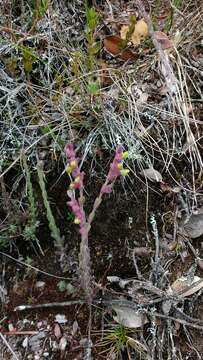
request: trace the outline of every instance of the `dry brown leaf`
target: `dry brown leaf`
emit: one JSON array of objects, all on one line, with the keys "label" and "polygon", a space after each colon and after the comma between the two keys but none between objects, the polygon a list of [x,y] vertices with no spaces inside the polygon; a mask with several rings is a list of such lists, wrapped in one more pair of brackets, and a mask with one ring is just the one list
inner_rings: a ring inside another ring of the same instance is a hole
[{"label": "dry brown leaf", "polygon": [[155,170],[152,166],[150,168],[142,170],[141,174],[145,176],[148,179],[153,182],[162,182],[162,176],[159,171]]},{"label": "dry brown leaf", "polygon": [[115,312],[116,312],[117,316],[114,316],[114,320],[120,324],[127,327],[132,328],[136,328],[141,327],[148,322],[146,315],[132,309],[130,307],[118,305],[113,305],[112,307]]},{"label": "dry brown leaf", "polygon": [[172,188],[171,187],[168,183],[162,182],[160,183],[160,187],[163,193],[171,193],[172,192]]},{"label": "dry brown leaf", "polygon": [[63,353],[65,351],[67,344],[67,340],[65,336],[64,336],[60,339],[59,346],[59,350]]},{"label": "dry brown leaf", "polygon": [[[146,23],[143,19],[141,19],[135,24],[134,31],[131,36],[129,40],[130,41],[135,45],[139,45],[144,38],[148,35],[148,27]],[[123,25],[121,28],[120,33],[121,39],[126,40],[126,37],[129,30],[129,26],[127,25]]]},{"label": "dry brown leaf", "polygon": [[114,56],[118,56],[121,59],[125,61],[130,60],[132,60],[136,58],[135,54],[130,50],[128,49],[123,49],[122,51],[122,40],[119,36],[111,35],[113,36],[109,36],[104,39],[104,46],[106,50]]},{"label": "dry brown leaf", "polygon": [[[139,341],[133,338],[129,337],[127,337],[127,343],[126,341],[127,350],[129,346],[130,347],[132,348],[140,354],[145,355],[143,354],[147,355],[148,351],[148,350],[144,344],[143,344]],[[149,360],[149,357],[148,358]]]},{"label": "dry brown leaf", "polygon": [[184,222],[184,218],[180,228],[181,232],[190,237],[196,239],[194,238],[200,237],[203,233],[203,213],[199,212],[201,213],[196,214],[192,214],[189,219],[185,224]]},{"label": "dry brown leaf", "polygon": [[60,339],[62,335],[61,329],[59,324],[57,322],[54,327],[54,334],[57,339]]},{"label": "dry brown leaf", "polygon": [[134,247],[133,251],[134,255],[142,257],[146,257],[151,255],[152,251],[152,249],[147,247]]},{"label": "dry brown leaf", "polygon": [[77,332],[79,328],[78,322],[76,320],[73,322],[72,329],[72,337],[73,335],[74,337]]},{"label": "dry brown leaf", "polygon": [[198,291],[203,288],[203,279],[197,276],[195,276],[191,279],[190,277],[186,277],[182,276],[174,282],[168,290],[167,293],[170,295],[178,295],[182,297],[185,297],[190,296],[197,292]]},{"label": "dry brown leaf", "polygon": [[163,50],[171,48],[175,47],[174,46],[173,42],[172,42],[164,32],[159,31],[155,31],[153,35],[155,39],[159,42]]}]

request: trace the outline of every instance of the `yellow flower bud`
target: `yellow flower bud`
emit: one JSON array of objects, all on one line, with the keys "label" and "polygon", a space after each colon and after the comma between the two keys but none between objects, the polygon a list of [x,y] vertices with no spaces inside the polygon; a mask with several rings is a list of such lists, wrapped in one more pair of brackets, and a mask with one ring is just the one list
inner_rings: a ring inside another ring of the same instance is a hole
[{"label": "yellow flower bud", "polygon": [[71,161],[70,164],[71,168],[74,169],[78,166],[77,165],[76,161]]},{"label": "yellow flower bud", "polygon": [[74,223],[78,225],[80,224],[80,219],[76,217],[74,220]]},{"label": "yellow flower bud", "polygon": [[66,169],[66,171],[69,175],[70,173],[71,175],[72,169],[69,165]]},{"label": "yellow flower bud", "polygon": [[121,174],[122,176],[126,176],[129,172],[131,170],[127,169],[123,169],[122,171],[121,169]]},{"label": "yellow flower bud", "polygon": [[122,163],[118,163],[117,166],[119,170],[122,170],[123,168],[123,164]]},{"label": "yellow flower bud", "polygon": [[75,187],[74,183],[72,181],[69,186],[70,189],[74,189]]},{"label": "yellow flower bud", "polygon": [[76,182],[74,183],[79,183],[80,181],[80,176],[76,177],[74,181]]},{"label": "yellow flower bud", "polygon": [[124,159],[128,158],[129,154],[128,151],[124,151],[126,152],[123,152],[122,157],[122,159]]}]

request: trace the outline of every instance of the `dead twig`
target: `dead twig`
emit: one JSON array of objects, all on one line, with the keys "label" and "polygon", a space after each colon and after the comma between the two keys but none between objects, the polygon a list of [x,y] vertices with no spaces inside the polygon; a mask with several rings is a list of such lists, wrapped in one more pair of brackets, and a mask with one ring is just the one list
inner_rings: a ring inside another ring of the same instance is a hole
[{"label": "dead twig", "polygon": [[24,262],[14,258],[13,256],[12,258],[12,256],[0,251],[0,254],[7,257],[12,260],[18,263],[31,269],[35,271],[51,277],[52,277],[63,280],[72,280],[72,278],[69,278],[55,275],[39,269],[29,264],[24,263]]},{"label": "dead twig", "polygon": [[13,335],[35,335],[39,333],[39,331],[10,331],[6,332],[3,332],[4,335],[12,336]]},{"label": "dead twig", "polygon": [[203,326],[202,326],[185,321],[185,320],[166,315],[158,313],[159,312],[155,312],[151,313],[150,311],[144,310],[144,311],[147,315],[152,316],[152,315],[157,317],[160,318],[172,320],[181,324],[185,326],[191,327],[199,330],[203,331]]},{"label": "dead twig", "polygon": [[56,302],[41,304],[25,305],[21,305],[14,308],[14,311],[21,311],[33,309],[49,308],[52,307],[60,307],[76,305],[82,305],[86,303],[86,301],[84,300],[74,300],[74,301]]}]

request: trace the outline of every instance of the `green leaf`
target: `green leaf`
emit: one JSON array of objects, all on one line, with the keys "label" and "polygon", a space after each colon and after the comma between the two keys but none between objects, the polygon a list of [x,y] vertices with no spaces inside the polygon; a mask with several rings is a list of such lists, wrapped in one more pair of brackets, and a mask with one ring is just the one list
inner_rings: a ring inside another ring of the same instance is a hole
[{"label": "green leaf", "polygon": [[57,286],[60,292],[64,292],[66,289],[66,281],[62,280],[61,281],[57,283]]},{"label": "green leaf", "polygon": [[86,10],[86,14],[87,24],[88,28],[92,31],[96,28],[98,17],[98,15],[94,8],[87,8]]},{"label": "green leaf", "polygon": [[101,42],[99,41],[95,43],[91,46],[90,51],[90,53],[93,55],[97,54],[100,50],[101,48]]},{"label": "green leaf", "polygon": [[73,295],[76,291],[76,288],[70,283],[69,282],[66,286],[66,289],[69,295]]},{"label": "green leaf", "polygon": [[99,86],[97,82],[92,82],[94,81],[90,82],[87,84],[87,88],[88,92],[92,95],[96,95],[94,94],[98,93],[99,89]]}]

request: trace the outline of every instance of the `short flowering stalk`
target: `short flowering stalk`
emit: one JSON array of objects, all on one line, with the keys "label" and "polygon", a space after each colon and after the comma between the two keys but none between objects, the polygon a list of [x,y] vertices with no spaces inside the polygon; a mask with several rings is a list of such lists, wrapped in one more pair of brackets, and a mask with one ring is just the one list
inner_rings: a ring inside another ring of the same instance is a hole
[{"label": "short flowering stalk", "polygon": [[[68,204],[72,211],[75,217],[74,222],[75,224],[79,225],[80,229],[81,239],[79,259],[79,263],[81,280],[81,284],[87,297],[89,304],[91,304],[92,300],[91,274],[90,259],[90,253],[88,243],[88,234],[91,228],[91,224],[94,218],[96,211],[101,203],[102,202],[103,194],[111,192],[116,179],[120,176],[125,176],[129,173],[128,169],[123,168],[123,162],[128,156],[128,152],[123,150],[123,146],[119,145],[116,150],[114,158],[110,166],[110,168],[105,181],[100,190],[98,197],[96,198],[91,212],[86,220],[85,212],[83,206],[84,199],[83,194],[84,186],[83,182],[84,178],[84,172],[81,172],[79,165],[79,160],[75,154],[74,148],[72,144],[68,144],[66,148],[66,154],[68,162],[66,170],[71,177],[72,180],[69,186],[68,195],[70,198]],[[79,190],[79,196],[77,199],[75,196],[77,190]]]},{"label": "short flowering stalk", "polygon": [[[83,187],[84,172],[81,172],[78,164],[79,160],[76,156],[75,153],[74,148],[72,144],[68,144],[66,148],[66,154],[68,162],[68,165],[66,169],[67,173],[72,177],[72,180],[69,186],[69,189],[68,194],[70,198],[70,200],[68,204],[72,211],[75,216],[74,223],[80,225],[80,229],[81,233],[84,231],[85,223],[86,222],[85,218],[85,214],[83,208],[82,201],[83,195],[83,191],[84,185]],[[77,190],[76,189],[80,190],[80,196],[79,200],[75,199],[74,194],[74,190]]]},{"label": "short flowering stalk", "polygon": [[126,150],[124,153],[123,146],[119,145],[116,150],[114,158],[112,163],[111,163],[109,171],[105,181],[100,190],[99,196],[96,198],[94,203],[93,208],[88,218],[88,222],[89,228],[91,228],[91,224],[95,215],[96,211],[100,205],[102,201],[102,198],[103,194],[111,192],[113,187],[116,180],[119,176],[125,176],[129,173],[129,169],[124,169],[123,166],[123,161],[128,158],[128,153]]}]

